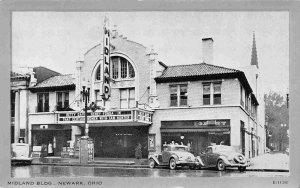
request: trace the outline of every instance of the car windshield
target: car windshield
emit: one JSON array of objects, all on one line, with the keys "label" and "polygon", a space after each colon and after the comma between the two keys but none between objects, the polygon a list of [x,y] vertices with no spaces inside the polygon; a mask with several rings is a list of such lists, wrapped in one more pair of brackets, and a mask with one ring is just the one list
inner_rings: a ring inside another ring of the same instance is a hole
[{"label": "car windshield", "polygon": [[177,151],[188,151],[187,148],[188,147],[174,147],[174,149],[172,150]]},{"label": "car windshield", "polygon": [[219,147],[215,147],[215,152],[235,152],[235,149],[231,146],[217,146]]}]

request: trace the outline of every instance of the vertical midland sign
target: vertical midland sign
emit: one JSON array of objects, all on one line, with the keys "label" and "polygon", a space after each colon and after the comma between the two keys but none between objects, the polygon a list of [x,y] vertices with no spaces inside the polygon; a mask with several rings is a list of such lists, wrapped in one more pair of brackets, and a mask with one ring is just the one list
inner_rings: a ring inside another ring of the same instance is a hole
[{"label": "vertical midland sign", "polygon": [[102,90],[103,92],[102,97],[104,101],[108,100],[110,96],[111,91],[110,84],[110,32],[108,26],[108,20],[105,16],[104,25],[104,29],[103,48],[103,69],[102,74],[103,72],[103,85]]}]

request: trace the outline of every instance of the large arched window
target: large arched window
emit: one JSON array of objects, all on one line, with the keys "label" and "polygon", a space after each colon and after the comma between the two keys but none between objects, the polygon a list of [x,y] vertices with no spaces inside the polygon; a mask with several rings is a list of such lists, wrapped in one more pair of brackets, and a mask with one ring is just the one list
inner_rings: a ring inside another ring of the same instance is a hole
[{"label": "large arched window", "polygon": [[134,68],[133,67],[129,61],[122,57],[113,57],[111,58],[112,66],[112,78],[115,79],[119,79],[134,78],[135,76]]}]

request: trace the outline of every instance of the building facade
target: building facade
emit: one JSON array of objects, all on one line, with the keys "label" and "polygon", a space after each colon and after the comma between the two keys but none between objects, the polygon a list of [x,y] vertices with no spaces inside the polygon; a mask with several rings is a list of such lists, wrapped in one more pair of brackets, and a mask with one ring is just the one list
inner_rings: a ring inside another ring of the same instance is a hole
[{"label": "building facade", "polygon": [[[242,152],[248,157],[253,157],[264,152],[265,147],[264,114],[263,103],[259,95],[259,72],[257,60],[243,71],[213,65],[213,40],[209,38],[203,39],[204,63],[174,66],[168,66],[158,60],[156,52],[152,49],[148,49],[141,44],[129,40],[114,29],[111,33],[110,52],[110,81],[111,91],[108,101],[103,101],[103,79],[102,75],[103,67],[103,47],[101,43],[88,50],[84,55],[84,60],[76,62],[76,73],[72,75],[52,75],[41,81],[29,82],[27,101],[27,120],[27,142],[32,146],[52,145],[55,156],[60,156],[68,148],[73,147],[78,151],[78,139],[84,135],[87,127],[88,134],[94,141],[94,152],[96,157],[116,157],[131,158],[135,157],[135,148],[141,143],[143,157],[147,157],[149,153],[160,152],[163,144],[172,142],[183,143],[191,146],[191,150],[196,156],[205,147],[211,144],[220,144],[231,145]],[[85,124],[85,100],[88,100],[87,121],[88,125]],[[82,90],[88,91],[88,99],[84,98]],[[249,82],[248,76],[255,79]],[[255,56],[257,56],[255,47]]]}]

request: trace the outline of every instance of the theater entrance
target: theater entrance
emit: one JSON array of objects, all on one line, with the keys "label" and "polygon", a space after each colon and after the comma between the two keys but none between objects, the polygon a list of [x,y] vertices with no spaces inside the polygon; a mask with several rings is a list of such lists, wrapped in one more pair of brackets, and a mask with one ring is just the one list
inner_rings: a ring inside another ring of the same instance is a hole
[{"label": "theater entrance", "polygon": [[147,159],[148,153],[148,145],[147,141],[148,135],[148,126],[128,126],[124,127],[118,126],[113,127],[90,127],[89,136],[94,139],[94,145],[95,157],[119,158],[135,158],[135,150],[139,142],[142,146],[142,157]]}]

